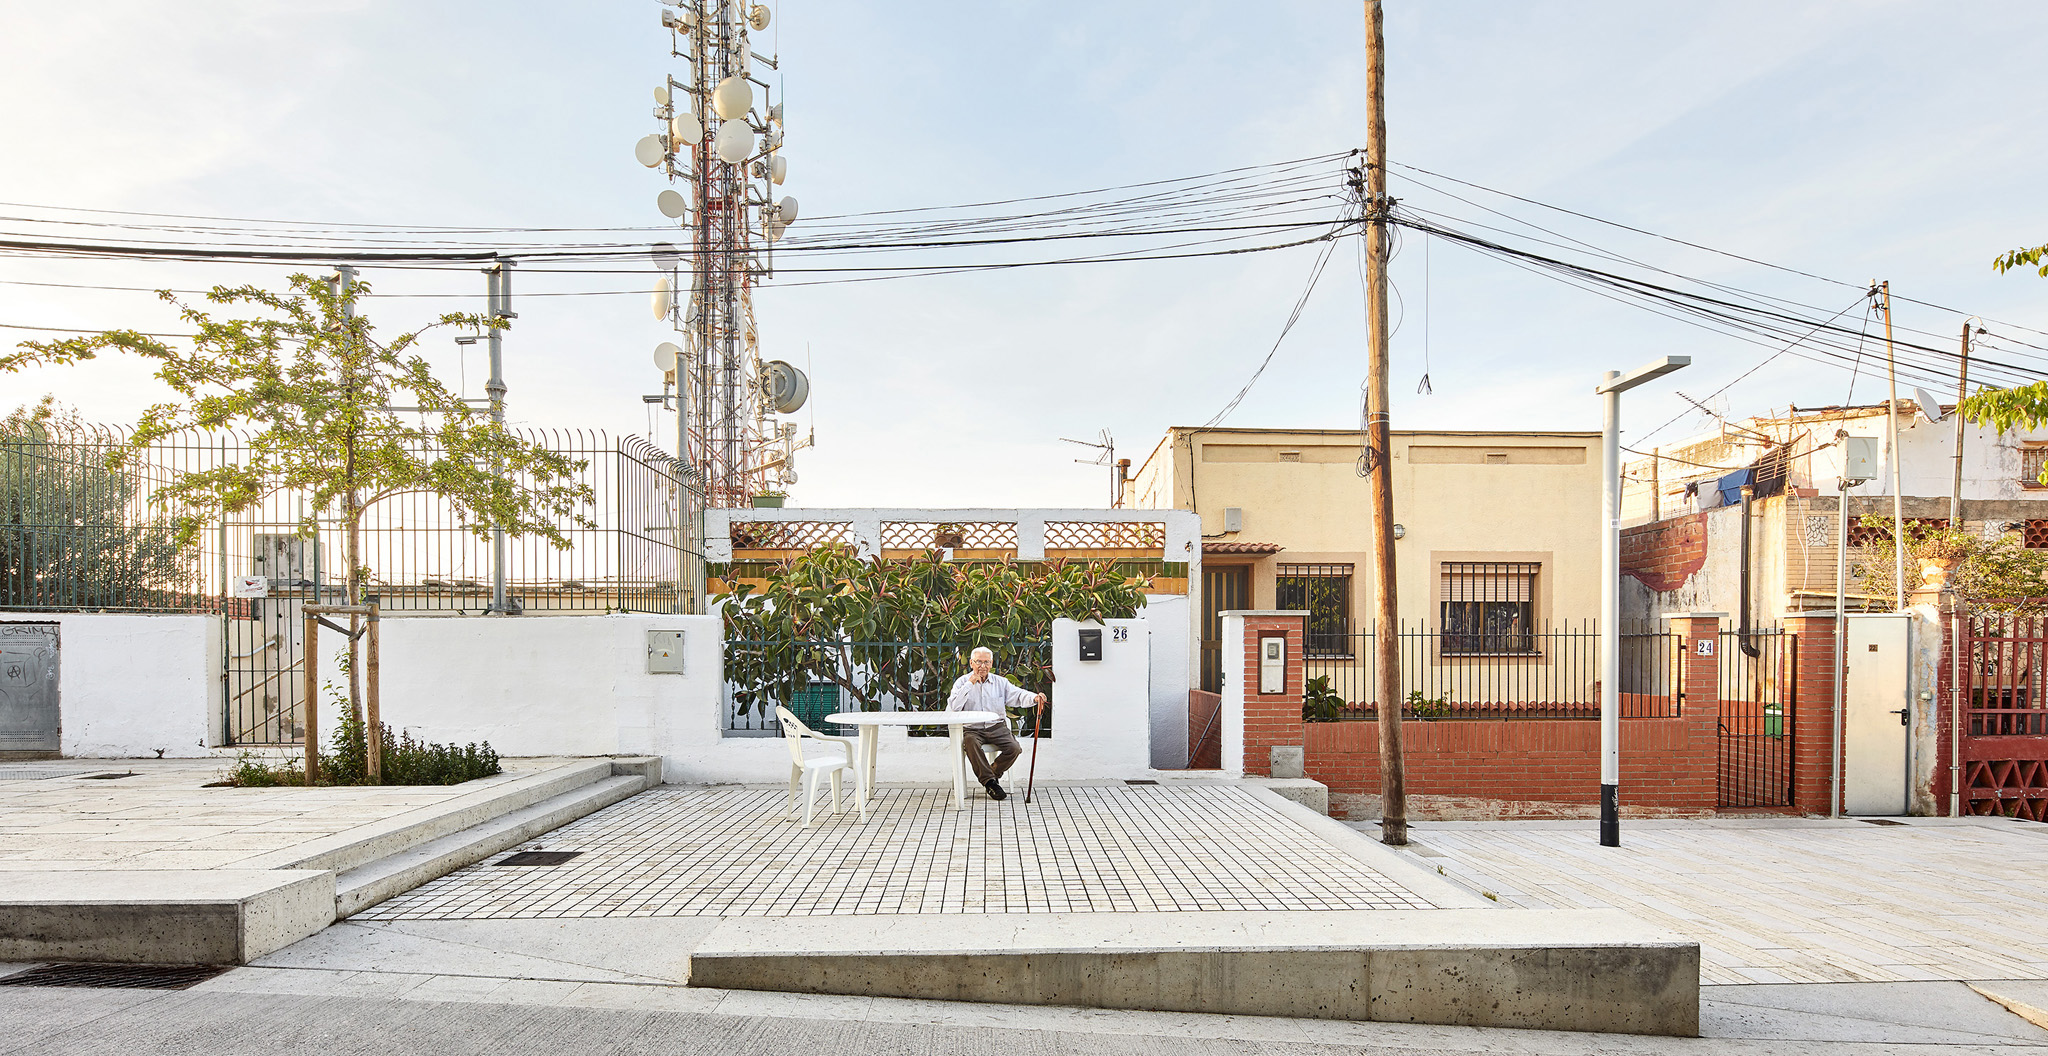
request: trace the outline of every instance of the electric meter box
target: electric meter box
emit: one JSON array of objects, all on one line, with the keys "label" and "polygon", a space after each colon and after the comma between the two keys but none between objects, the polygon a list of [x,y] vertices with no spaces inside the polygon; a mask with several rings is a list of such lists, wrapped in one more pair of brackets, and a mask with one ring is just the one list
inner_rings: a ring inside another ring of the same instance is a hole
[{"label": "electric meter box", "polygon": [[1878,439],[1874,437],[1851,436],[1844,439],[1844,478],[1853,481],[1868,481],[1878,477]]},{"label": "electric meter box", "polygon": [[648,630],[647,635],[647,673],[652,674],[666,673],[681,674],[685,673],[683,652],[685,632],[681,630]]},{"label": "electric meter box", "polygon": [[1259,694],[1281,694],[1286,692],[1286,638],[1278,636],[1259,638]]}]

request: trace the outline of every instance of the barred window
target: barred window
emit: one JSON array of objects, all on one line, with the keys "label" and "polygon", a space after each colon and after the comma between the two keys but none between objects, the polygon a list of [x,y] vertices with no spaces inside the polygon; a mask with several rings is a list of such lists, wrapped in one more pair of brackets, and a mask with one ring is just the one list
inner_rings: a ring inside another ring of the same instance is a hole
[{"label": "barred window", "polygon": [[2018,481],[2022,488],[2042,488],[2048,486],[2041,483],[2043,472],[2048,469],[2048,444],[2029,443],[2022,446],[2020,453],[2021,465]]},{"label": "barred window", "polygon": [[1352,655],[1349,621],[1353,564],[1279,564],[1276,570],[1276,607],[1285,610],[1304,610],[1308,612],[1305,648],[1308,657],[1348,657]]},{"label": "barred window", "polygon": [[1462,563],[1446,562],[1441,565],[1440,595],[1442,620],[1441,653],[1445,655],[1469,655],[1534,653],[1533,609],[1540,563]]}]

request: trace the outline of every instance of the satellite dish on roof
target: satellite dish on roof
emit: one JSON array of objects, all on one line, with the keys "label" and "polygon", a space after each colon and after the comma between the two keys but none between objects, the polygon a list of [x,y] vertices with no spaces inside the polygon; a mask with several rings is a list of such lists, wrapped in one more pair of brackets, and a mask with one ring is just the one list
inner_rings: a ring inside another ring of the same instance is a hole
[{"label": "satellite dish on roof", "polygon": [[776,360],[764,364],[760,385],[762,394],[777,413],[790,414],[801,408],[807,399],[809,388],[808,380],[804,373],[787,362]]},{"label": "satellite dish on roof", "polygon": [[1930,423],[1937,423],[1945,419],[1939,400],[1924,388],[1916,387],[1913,394],[1921,417]]}]

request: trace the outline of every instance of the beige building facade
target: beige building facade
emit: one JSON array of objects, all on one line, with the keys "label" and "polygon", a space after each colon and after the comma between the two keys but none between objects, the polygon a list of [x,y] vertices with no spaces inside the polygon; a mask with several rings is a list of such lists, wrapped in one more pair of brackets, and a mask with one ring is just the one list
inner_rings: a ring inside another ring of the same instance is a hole
[{"label": "beige building facade", "polygon": [[[1398,608],[1404,626],[1440,632],[1424,642],[1427,664],[1452,666],[1481,657],[1547,664],[1557,659],[1541,646],[1540,632],[1551,626],[1588,624],[1598,613],[1599,433],[1403,432],[1392,435]],[[1216,690],[1222,612],[1234,609],[1304,609],[1311,612],[1308,645],[1311,658],[1336,659],[1356,655],[1359,635],[1371,629],[1372,595],[1367,481],[1359,474],[1360,439],[1357,431],[1178,428],[1170,429],[1128,481],[1125,500],[1130,507],[1193,510],[1201,519],[1203,573],[1195,613],[1204,652],[1203,688]]]}]

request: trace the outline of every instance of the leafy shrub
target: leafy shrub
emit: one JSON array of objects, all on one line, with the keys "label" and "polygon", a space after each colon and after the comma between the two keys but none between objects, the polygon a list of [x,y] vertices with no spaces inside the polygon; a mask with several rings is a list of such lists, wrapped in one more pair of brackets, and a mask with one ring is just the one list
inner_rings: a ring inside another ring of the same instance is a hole
[{"label": "leafy shrub", "polygon": [[[333,704],[341,718],[332,738],[332,752],[320,752],[317,784],[337,786],[388,785],[450,785],[503,772],[498,755],[487,742],[458,746],[416,741],[407,733],[395,737],[389,724],[378,724],[382,749],[379,781],[369,780],[365,723],[337,692]],[[302,761],[272,762],[245,751],[222,777],[226,783],[239,787],[304,786],[304,771]]]},{"label": "leafy shrub", "polygon": [[1425,719],[1445,717],[1450,714],[1450,709],[1445,698],[1425,698],[1419,690],[1411,690],[1406,700],[1406,710],[1415,717]]},{"label": "leafy shrub", "polygon": [[1346,704],[1343,696],[1332,689],[1330,676],[1324,675],[1309,679],[1304,683],[1303,704],[1303,722],[1320,722],[1337,721]]}]

